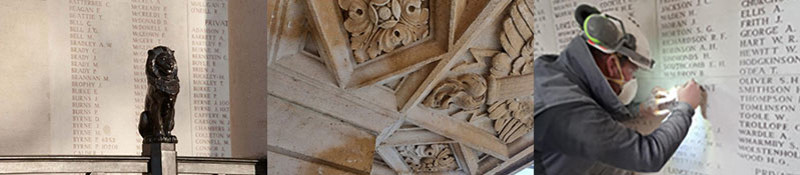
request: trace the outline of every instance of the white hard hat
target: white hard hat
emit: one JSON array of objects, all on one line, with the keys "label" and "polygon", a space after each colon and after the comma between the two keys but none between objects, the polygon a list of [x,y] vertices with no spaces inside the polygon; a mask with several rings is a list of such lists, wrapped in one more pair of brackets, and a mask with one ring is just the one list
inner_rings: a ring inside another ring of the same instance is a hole
[{"label": "white hard hat", "polygon": [[588,44],[607,54],[619,53],[628,57],[630,61],[639,67],[649,71],[653,67],[654,61],[650,55],[649,44],[647,39],[641,30],[639,25],[631,16],[613,12],[605,13],[601,13],[595,8],[585,4],[579,6],[576,10],[575,14],[576,18],[580,25]]}]

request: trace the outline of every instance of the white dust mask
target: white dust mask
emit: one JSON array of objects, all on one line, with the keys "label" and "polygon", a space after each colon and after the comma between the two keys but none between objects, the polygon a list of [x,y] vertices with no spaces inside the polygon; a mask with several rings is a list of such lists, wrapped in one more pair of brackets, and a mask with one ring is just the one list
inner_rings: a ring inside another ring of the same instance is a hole
[{"label": "white dust mask", "polygon": [[616,62],[616,64],[620,73],[621,77],[620,79],[615,79],[607,77],[606,78],[616,83],[621,86],[621,91],[617,96],[620,101],[621,102],[625,105],[627,105],[631,103],[634,99],[638,89],[638,83],[636,79],[634,78],[629,81],[626,82],[619,62],[619,57]]},{"label": "white dust mask", "polygon": [[618,98],[623,104],[627,105],[631,103],[633,101],[638,89],[638,84],[636,79],[630,79],[632,80],[626,82],[622,87],[621,93],[619,95],[618,93]]}]

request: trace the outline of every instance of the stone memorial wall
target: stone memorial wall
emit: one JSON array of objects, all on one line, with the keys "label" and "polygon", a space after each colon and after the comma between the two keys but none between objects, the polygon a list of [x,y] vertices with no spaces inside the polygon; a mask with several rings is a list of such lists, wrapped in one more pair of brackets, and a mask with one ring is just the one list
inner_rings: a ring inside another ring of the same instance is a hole
[{"label": "stone memorial wall", "polygon": [[[689,134],[666,166],[658,174],[797,174],[800,170],[800,113],[797,109],[800,102],[800,52],[798,48],[800,44],[800,12],[792,9],[800,6],[800,1],[782,0],[661,0],[654,1],[638,0],[605,0],[599,1],[577,0],[536,0],[536,55],[559,53],[571,38],[578,34],[577,24],[574,20],[573,11],[581,3],[592,4],[604,11],[615,11],[632,15],[639,23],[651,42],[651,49],[656,61],[655,69],[649,72],[638,72],[640,101],[655,87],[673,88],[694,77],[708,92],[708,107],[695,115]],[[651,132],[660,122],[661,118],[642,118],[625,124],[645,134]]]},{"label": "stone memorial wall", "polygon": [[[24,147],[11,147],[3,154],[129,155],[140,155],[142,139],[137,132],[139,115],[144,109],[147,86],[144,64],[148,50],[160,45],[168,46],[175,51],[181,83],[181,90],[177,98],[174,134],[180,139],[177,148],[179,156],[231,157],[230,144],[228,45],[228,0],[50,0],[39,2],[9,2],[11,7],[34,6],[26,10],[7,9],[14,13],[34,14],[42,18],[24,19],[11,18],[0,21],[5,26],[21,26],[42,27],[32,31],[39,31],[47,39],[34,41],[12,41],[21,48],[40,48],[35,50],[22,50],[18,52],[40,52],[14,60],[23,64],[33,64],[28,76],[44,80],[44,91],[20,90],[32,94],[39,93],[46,94],[46,100],[38,104],[49,104],[49,107],[38,108],[44,115],[26,115],[20,112],[4,112],[3,117],[27,118],[35,121],[47,119],[49,126],[31,126],[37,138],[50,137],[36,146],[49,145],[49,149],[28,150]],[[20,98],[12,98],[11,103],[21,104],[20,108],[27,108]],[[10,30],[9,35],[25,35],[25,30]],[[22,82],[18,86],[37,86],[42,85]],[[15,135],[4,131],[2,135]],[[11,69],[23,71],[21,67]],[[47,61],[31,62],[38,59]]]}]

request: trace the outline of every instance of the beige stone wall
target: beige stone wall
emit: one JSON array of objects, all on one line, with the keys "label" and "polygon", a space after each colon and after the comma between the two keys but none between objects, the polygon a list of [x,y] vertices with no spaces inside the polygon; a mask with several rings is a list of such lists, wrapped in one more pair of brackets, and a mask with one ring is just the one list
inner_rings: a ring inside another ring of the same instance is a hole
[{"label": "beige stone wall", "polygon": [[0,139],[6,140],[0,144],[2,152],[8,154],[14,153],[19,154],[40,154],[50,152],[50,96],[50,92],[49,65],[47,52],[48,42],[47,4],[43,1],[4,1],[0,9],[0,16],[4,16],[0,22],[0,39],[0,52],[3,56],[0,60],[0,77],[3,81],[0,85],[0,93],[3,97],[0,101]]},{"label": "beige stone wall", "polygon": [[233,157],[265,159],[267,155],[266,147],[267,143],[267,67],[267,51],[265,47],[267,39],[267,1],[259,0],[238,0],[229,2],[229,9],[238,9],[228,11],[230,26],[230,53],[231,59],[230,63],[231,113],[231,131],[232,153]]},{"label": "beige stone wall", "polygon": [[[9,155],[20,155],[25,154],[34,155],[51,154],[51,116],[51,97],[58,94],[51,94],[51,76],[49,48],[50,20],[48,16],[48,1],[8,0],[0,8],[0,13],[3,17],[0,26],[3,30],[0,35],[0,50],[4,55],[0,62],[0,79],[5,80],[0,86],[0,94],[4,95],[0,107],[0,139],[6,140],[0,144],[0,154]],[[238,9],[228,11],[230,34],[230,60],[231,136],[233,157],[252,158],[265,158],[267,141],[266,94],[266,28],[266,1],[259,0],[241,1],[229,1],[229,9]],[[191,79],[182,77],[184,85]],[[192,142],[187,138],[181,138],[181,142]],[[184,49],[173,48],[180,52],[188,52]],[[180,101],[190,101],[190,98],[181,98]],[[72,126],[68,122],[63,126]],[[180,71],[186,72],[191,70],[184,69]]]},{"label": "beige stone wall", "polygon": [[139,155],[141,138],[136,130],[139,114],[143,110],[146,87],[143,64],[147,50],[159,45],[166,45],[176,51],[182,87],[176,105],[176,126],[173,133],[179,137],[178,154],[182,156],[230,156],[229,121],[228,37],[227,0],[153,1],[129,1],[115,0],[93,1],[27,0],[5,0],[0,10],[3,17],[0,21],[1,32],[0,47],[4,54],[0,66],[1,78],[0,93],[4,99],[0,108],[0,139],[4,140],[0,145],[0,154],[7,155],[35,154],[124,155]]}]

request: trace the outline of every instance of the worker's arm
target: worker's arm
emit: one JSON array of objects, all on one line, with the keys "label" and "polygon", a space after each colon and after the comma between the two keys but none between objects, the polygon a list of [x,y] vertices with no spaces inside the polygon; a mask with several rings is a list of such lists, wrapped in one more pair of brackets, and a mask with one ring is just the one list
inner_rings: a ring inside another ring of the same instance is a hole
[{"label": "worker's arm", "polygon": [[649,135],[642,135],[635,131],[624,126],[620,123],[612,119],[611,115],[597,105],[588,102],[584,104],[574,104],[551,108],[539,115],[551,117],[546,132],[542,145],[548,149],[554,149],[567,155],[581,157],[599,161],[620,168],[643,172],[654,172],[660,170],[666,162],[673,154],[686,135],[691,124],[691,118],[694,113],[692,106],[687,103],[681,102],[675,107],[667,120],[657,129]]}]

